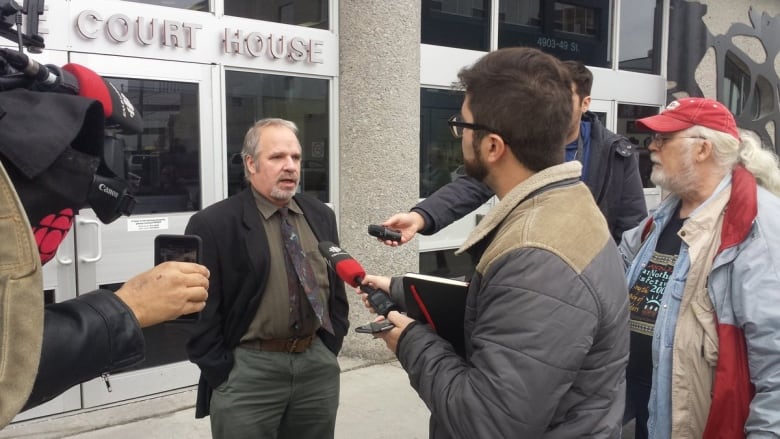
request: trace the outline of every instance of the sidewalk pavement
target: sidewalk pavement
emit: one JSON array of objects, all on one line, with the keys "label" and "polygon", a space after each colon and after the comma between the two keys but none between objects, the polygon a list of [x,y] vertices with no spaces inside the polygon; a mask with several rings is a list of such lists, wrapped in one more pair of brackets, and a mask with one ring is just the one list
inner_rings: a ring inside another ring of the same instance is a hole
[{"label": "sidewalk pavement", "polygon": [[[181,438],[192,439],[211,438],[209,419],[194,419],[195,388],[191,387],[178,392],[101,409],[77,412],[61,415],[55,418],[36,419],[13,424],[0,431],[0,439],[59,439],[68,438],[91,439],[177,439]],[[340,397],[335,436],[340,439],[425,439],[428,435],[428,423],[429,411],[409,385],[408,377],[397,361],[374,364],[365,360],[345,357],[338,357],[342,369]]]},{"label": "sidewalk pavement", "polygon": [[[61,439],[68,438],[91,439],[211,439],[209,419],[194,419],[194,406],[196,394],[194,386],[179,391],[138,401],[114,405],[108,408],[81,411],[50,418],[35,419],[13,424],[0,431],[0,439]],[[429,411],[409,385],[408,377],[397,361],[377,363],[373,361],[347,357],[338,357],[342,371],[340,396],[335,435],[337,439],[424,439],[428,437],[428,423]],[[624,428],[622,439],[634,439],[633,422]]]}]

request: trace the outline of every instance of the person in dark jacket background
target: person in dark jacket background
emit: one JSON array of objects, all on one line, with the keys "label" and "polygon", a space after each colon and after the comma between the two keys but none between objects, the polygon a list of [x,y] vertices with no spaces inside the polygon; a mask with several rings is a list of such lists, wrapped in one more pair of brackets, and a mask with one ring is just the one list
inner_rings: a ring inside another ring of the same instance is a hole
[{"label": "person in dark jacket background", "polygon": [[230,439],[264,437],[285,438],[333,438],[339,397],[340,369],[336,358],[348,327],[348,305],[343,283],[327,265],[317,248],[320,241],[339,242],[335,213],[319,200],[306,194],[296,194],[300,176],[302,154],[295,123],[282,119],[261,119],[251,127],[245,137],[242,153],[248,188],[195,214],[186,226],[186,233],[201,236],[203,243],[203,261],[211,273],[209,299],[187,348],[190,359],[201,369],[195,417],[210,416],[213,437]]},{"label": "person in dark jacket background", "polygon": [[[623,232],[636,226],[647,214],[643,188],[639,172],[636,146],[622,136],[607,130],[595,114],[589,111],[593,78],[592,73],[579,61],[566,61],[562,63],[569,69],[579,99],[578,110],[581,115],[581,121],[566,139],[566,161],[576,160],[583,163],[582,180],[588,187],[606,220],[614,241],[619,244]],[[408,242],[417,232],[427,235],[435,233],[477,208],[490,199],[495,194],[489,187],[468,176],[462,176],[443,187],[405,213],[399,213],[388,218],[382,225],[402,231],[401,244]],[[397,242],[387,240],[386,244],[396,246]]]},{"label": "person in dark jacket background", "polygon": [[[489,186],[501,200],[474,229],[458,252],[470,252],[478,262],[468,289],[464,321],[465,358],[458,355],[451,344],[426,326],[393,310],[387,317],[396,327],[378,335],[396,355],[409,376],[411,385],[431,411],[430,438],[620,438],[625,394],[625,368],[628,358],[628,300],[624,274],[617,249],[603,217],[585,185],[580,180],[581,164],[575,160],[564,164],[564,136],[578,121],[569,73],[558,59],[533,48],[505,48],[490,53],[458,74],[466,93],[460,117],[449,120],[454,135],[461,138],[466,172],[472,178]],[[386,290],[389,281],[367,276],[366,282]]]}]

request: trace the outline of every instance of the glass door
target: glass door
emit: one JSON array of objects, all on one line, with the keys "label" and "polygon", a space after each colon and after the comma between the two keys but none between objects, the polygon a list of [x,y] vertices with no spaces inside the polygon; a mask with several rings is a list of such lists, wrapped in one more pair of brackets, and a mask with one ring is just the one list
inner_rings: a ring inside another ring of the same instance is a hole
[{"label": "glass door", "polygon": [[[153,267],[153,242],[156,234],[182,234],[190,216],[204,205],[213,203],[224,192],[219,135],[219,123],[215,129],[214,120],[221,120],[213,102],[212,77],[219,74],[216,66],[73,53],[71,61],[93,69],[126,94],[143,116],[144,129],[142,134],[117,134],[110,140],[124,146],[124,154],[118,159],[138,201],[133,216],[121,218],[109,225],[102,224],[90,209],[82,210],[75,221],[75,269],[78,275],[77,291],[80,295],[99,288],[117,290],[128,278]],[[140,365],[110,375],[110,392],[105,380],[98,378],[82,385],[82,406],[86,408],[193,385],[197,382],[198,369],[187,361],[184,347],[191,329],[188,323],[171,322],[144,329],[146,341],[146,358]]]}]

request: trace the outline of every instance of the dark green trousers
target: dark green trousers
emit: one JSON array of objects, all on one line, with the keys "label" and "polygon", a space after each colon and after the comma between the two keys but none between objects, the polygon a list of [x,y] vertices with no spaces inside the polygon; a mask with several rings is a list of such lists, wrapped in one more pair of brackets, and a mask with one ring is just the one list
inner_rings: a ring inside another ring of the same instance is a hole
[{"label": "dark green trousers", "polygon": [[235,363],[228,379],[214,390],[211,400],[210,415],[212,434],[214,439],[310,439],[325,439],[334,437],[336,415],[339,399],[340,369],[335,355],[316,336],[312,346],[304,353],[283,353],[252,350],[238,347],[234,352]]}]

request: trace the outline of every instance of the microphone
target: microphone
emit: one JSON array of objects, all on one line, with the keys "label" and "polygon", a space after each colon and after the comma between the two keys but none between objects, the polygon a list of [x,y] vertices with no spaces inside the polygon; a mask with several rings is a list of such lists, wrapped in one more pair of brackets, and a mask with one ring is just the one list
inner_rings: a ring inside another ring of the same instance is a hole
[{"label": "microphone", "polygon": [[53,65],[44,65],[37,62],[23,53],[10,49],[0,48],[0,58],[6,62],[9,66],[31,80],[32,84],[23,85],[36,91],[72,94],[99,101],[103,106],[107,127],[118,127],[122,133],[139,134],[143,132],[143,121],[140,114],[126,96],[112,84],[90,69],[78,64],[70,63],[60,68]]},{"label": "microphone", "polygon": [[107,126],[116,126],[124,133],[139,134],[143,132],[143,119],[132,103],[119,89],[92,70],[79,64],[70,63],[63,66],[62,70],[75,78],[77,95],[99,101],[103,106]]},{"label": "microphone", "polygon": [[353,287],[359,287],[365,275],[365,271],[362,266],[345,251],[332,242],[322,241],[318,247],[320,252],[326,260],[329,266],[335,271],[339,278]]},{"label": "microphone", "polygon": [[385,317],[391,311],[401,309],[398,305],[391,301],[388,295],[382,291],[371,287],[367,285],[360,285],[365,275],[365,271],[361,265],[345,251],[333,242],[323,241],[318,246],[320,252],[326,260],[328,264],[343,281],[353,287],[358,287],[366,294],[369,303],[377,313]]},{"label": "microphone", "polygon": [[373,224],[368,226],[368,231],[369,235],[373,236],[380,239],[384,241],[388,240],[398,242],[400,243],[402,239],[402,234],[398,231],[378,225]]}]

